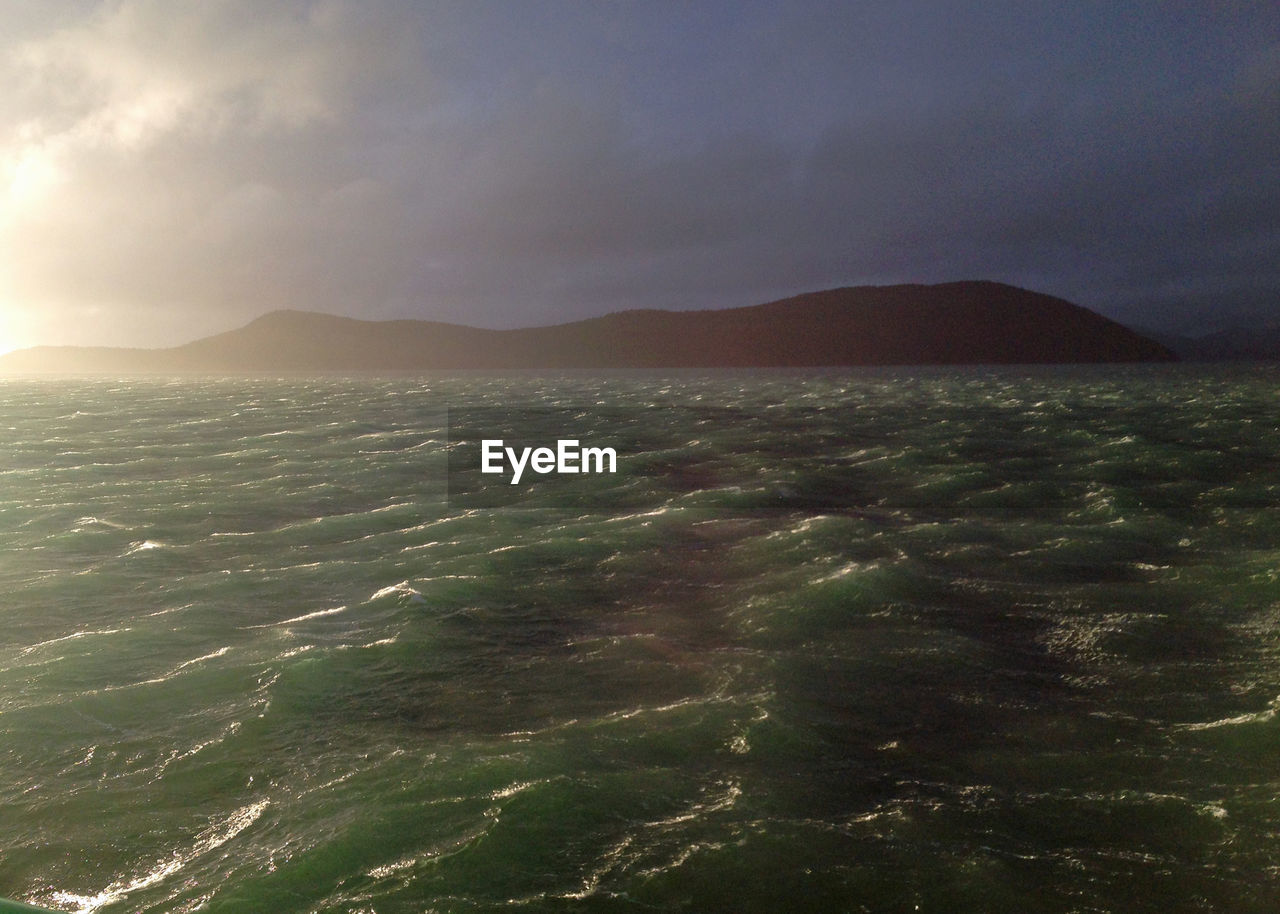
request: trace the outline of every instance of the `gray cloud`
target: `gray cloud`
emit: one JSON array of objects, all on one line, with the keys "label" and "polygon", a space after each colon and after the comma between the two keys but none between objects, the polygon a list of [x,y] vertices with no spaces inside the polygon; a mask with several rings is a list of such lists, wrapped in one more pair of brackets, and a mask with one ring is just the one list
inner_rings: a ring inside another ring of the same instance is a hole
[{"label": "gray cloud", "polygon": [[1164,303],[1191,326],[1237,307],[1255,315],[1280,291],[1276,146],[1280,138],[1280,46],[1266,43],[1254,8],[1178,24],[1163,10],[1112,13],[1035,4],[956,5],[788,4],[784,9],[681,5],[439,4],[330,2],[169,4],[158,0],[122,0],[99,6],[55,3],[16,18],[0,74],[14,88],[0,104],[0,161],[9,184],[0,202],[0,296],[10,336],[36,341],[169,343],[226,328],[273,307],[300,307],[377,317],[416,316],[505,327],[566,320],[627,306],[696,307],[741,304],[834,284],[986,277],[1021,283],[1154,324]]}]

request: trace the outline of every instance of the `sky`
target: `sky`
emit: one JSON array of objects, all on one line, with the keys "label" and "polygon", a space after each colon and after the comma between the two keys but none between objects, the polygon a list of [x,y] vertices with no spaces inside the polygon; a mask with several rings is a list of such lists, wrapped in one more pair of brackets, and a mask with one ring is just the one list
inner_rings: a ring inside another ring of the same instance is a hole
[{"label": "sky", "polygon": [[735,307],[840,285],[994,279],[1057,295],[1133,324],[1194,335],[1241,323],[1280,323],[1280,5],[1266,2],[958,2],[566,0],[280,0],[0,1],[0,350],[36,344],[172,345],[239,326],[269,310],[295,307],[373,319],[420,318],[491,327],[539,326],[636,307]]}]

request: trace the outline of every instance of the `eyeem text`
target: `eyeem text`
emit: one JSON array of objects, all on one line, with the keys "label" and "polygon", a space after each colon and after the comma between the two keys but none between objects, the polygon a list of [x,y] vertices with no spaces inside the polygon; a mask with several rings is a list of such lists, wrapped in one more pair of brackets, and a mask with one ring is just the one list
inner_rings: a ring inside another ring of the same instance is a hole
[{"label": "eyeem text", "polygon": [[504,462],[509,465],[512,473],[511,484],[518,485],[526,468],[538,474],[616,473],[617,457],[615,449],[610,447],[580,447],[577,439],[559,439],[554,449],[547,447],[525,447],[518,452],[514,447],[504,447],[504,439],[483,439],[481,451],[481,472],[487,474],[500,474],[505,472]]}]

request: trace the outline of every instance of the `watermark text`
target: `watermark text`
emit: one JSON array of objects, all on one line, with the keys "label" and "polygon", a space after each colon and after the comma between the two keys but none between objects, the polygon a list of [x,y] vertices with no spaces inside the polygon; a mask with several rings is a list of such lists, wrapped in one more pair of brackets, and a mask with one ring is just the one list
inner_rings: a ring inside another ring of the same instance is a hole
[{"label": "watermark text", "polygon": [[613,447],[581,447],[579,439],[558,439],[554,448],[543,446],[517,448],[506,446],[503,439],[483,439],[481,443],[481,472],[485,474],[504,474],[510,466],[510,485],[519,484],[527,468],[537,474],[617,473],[617,453]]}]

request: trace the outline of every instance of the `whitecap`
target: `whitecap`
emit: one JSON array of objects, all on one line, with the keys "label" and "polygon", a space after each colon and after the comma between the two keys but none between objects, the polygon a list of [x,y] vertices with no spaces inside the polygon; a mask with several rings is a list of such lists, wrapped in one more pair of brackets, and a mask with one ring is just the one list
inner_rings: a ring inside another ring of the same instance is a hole
[{"label": "whitecap", "polygon": [[340,613],[346,610],[347,606],[339,606],[333,608],[318,610],[275,622],[257,624],[247,627],[255,629],[289,625]]},{"label": "whitecap", "polygon": [[146,872],[131,879],[119,879],[94,895],[86,896],[60,891],[54,893],[54,899],[58,904],[76,904],[76,914],[92,914],[100,908],[120,900],[134,892],[158,884],[178,872],[195,859],[224,845],[257,821],[269,805],[268,799],[238,809],[228,817],[201,832],[189,848],[175,850],[171,855],[160,859]]},{"label": "whitecap", "polygon": [[101,527],[111,529],[127,529],[124,525],[93,516],[83,516],[76,520],[72,529],[78,531],[88,527]]},{"label": "whitecap", "polygon": [[1208,722],[1191,723],[1181,725],[1181,729],[1193,731],[1198,731],[1251,724],[1266,723],[1274,720],[1280,710],[1280,696],[1276,696],[1265,710],[1248,713]]},{"label": "whitecap", "polygon": [[420,592],[415,589],[405,580],[397,584],[382,588],[371,595],[368,602],[390,597],[397,597],[403,601],[411,603],[424,603],[425,599]]},{"label": "whitecap", "polygon": [[545,780],[533,780],[516,782],[504,788],[501,788],[488,794],[488,799],[493,800],[506,799],[546,782]]},{"label": "whitecap", "polygon": [[679,824],[695,820],[705,816],[710,813],[727,810],[733,807],[742,794],[742,788],[734,781],[722,782],[724,790],[717,796],[708,801],[693,804],[685,813],[647,823],[651,827],[662,827]]},{"label": "whitecap", "polygon": [[108,635],[131,631],[128,627],[122,628],[78,631],[71,634],[32,644],[22,650],[21,654],[25,656],[45,647],[60,643],[96,635]]},{"label": "whitecap", "polygon": [[174,672],[204,661],[217,658],[223,656],[231,649],[230,646],[224,646],[214,651],[209,653],[183,662],[174,668]]},{"label": "whitecap", "polygon": [[149,540],[146,540],[139,543],[132,544],[131,548],[124,554],[131,555],[143,552],[164,548],[164,544]]}]

